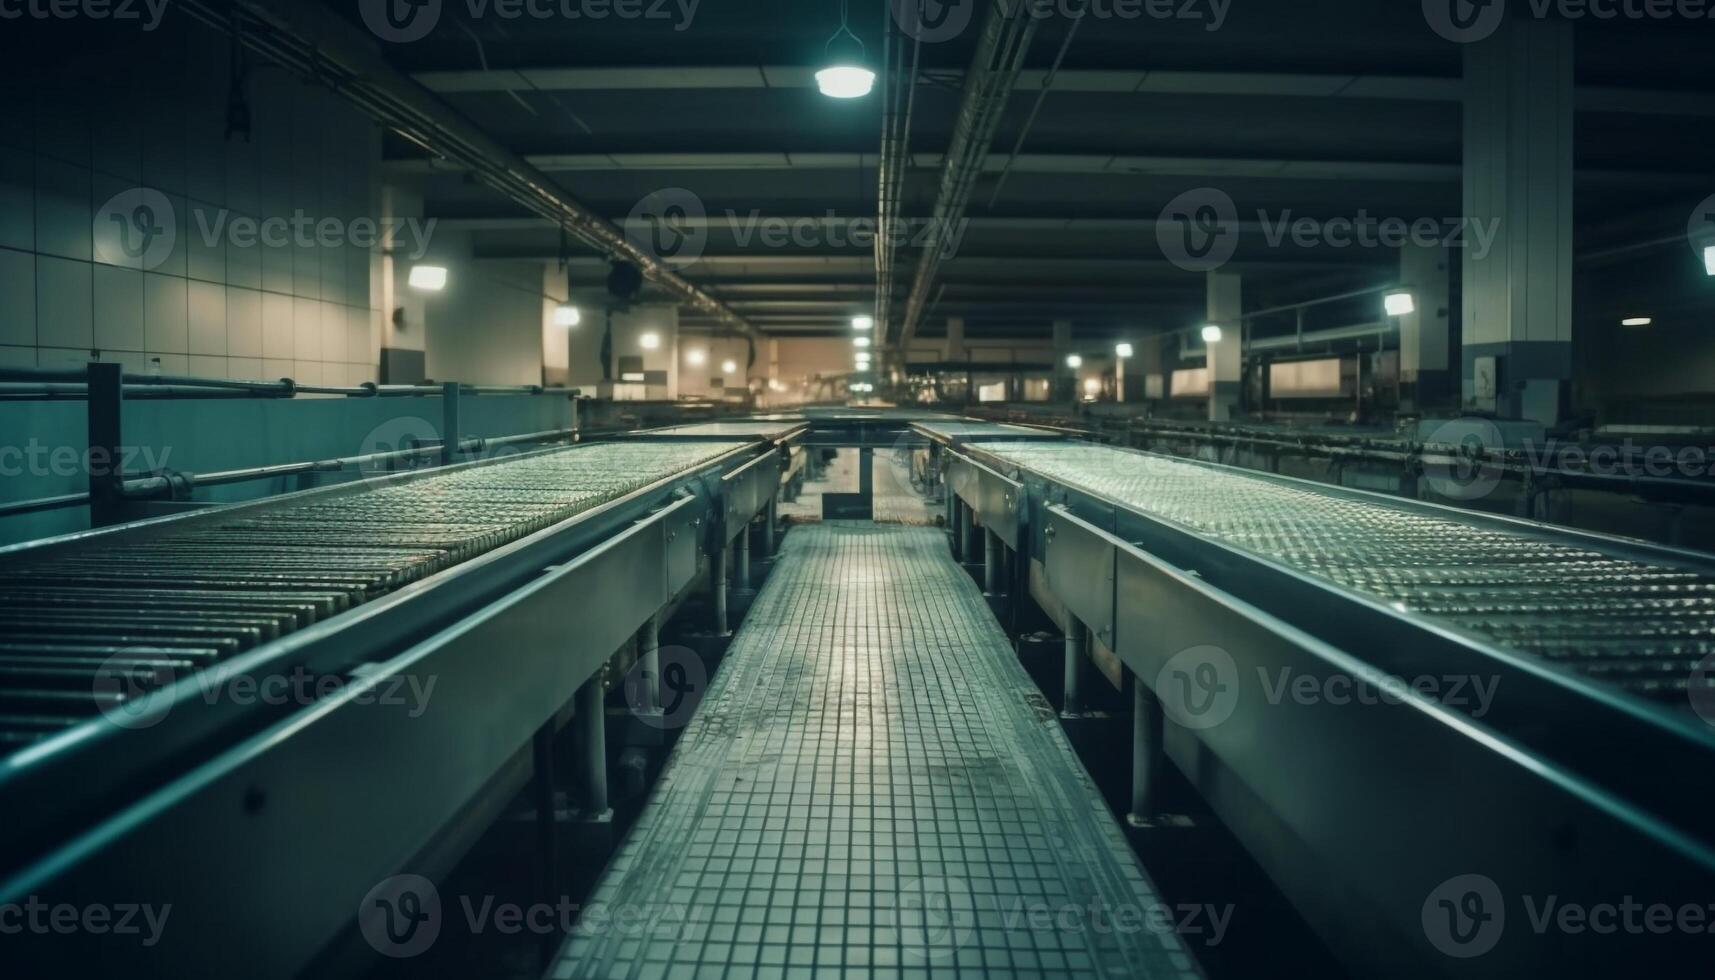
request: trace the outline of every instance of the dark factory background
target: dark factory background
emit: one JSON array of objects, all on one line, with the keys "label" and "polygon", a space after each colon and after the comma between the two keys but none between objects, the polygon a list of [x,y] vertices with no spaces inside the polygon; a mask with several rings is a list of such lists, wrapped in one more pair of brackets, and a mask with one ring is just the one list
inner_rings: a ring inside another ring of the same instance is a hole
[{"label": "dark factory background", "polygon": [[1715,4],[1704,0],[199,0],[0,0],[0,743],[0,972],[10,975],[749,978],[1703,975],[1715,957],[1715,378]]}]

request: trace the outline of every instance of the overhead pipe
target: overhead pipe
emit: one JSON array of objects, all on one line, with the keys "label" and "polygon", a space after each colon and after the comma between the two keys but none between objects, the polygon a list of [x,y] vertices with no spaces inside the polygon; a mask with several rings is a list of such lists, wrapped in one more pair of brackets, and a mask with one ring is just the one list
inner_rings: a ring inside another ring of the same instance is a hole
[{"label": "overhead pipe", "polygon": [[883,128],[878,173],[877,234],[875,239],[876,287],[874,317],[880,338],[888,337],[894,301],[898,230],[903,195],[921,44],[920,38],[913,38],[909,72],[905,64],[904,39],[897,31],[894,18],[887,18],[887,35],[884,42],[883,101]]},{"label": "overhead pipe", "polygon": [[1036,9],[1041,0],[989,0],[982,30],[970,68],[966,72],[962,99],[952,138],[944,158],[937,200],[898,332],[897,346],[902,350],[909,344],[927,309],[952,228],[962,220],[1025,57],[1041,18]]},{"label": "overhead pipe", "polygon": [[[681,302],[710,315],[748,337],[756,337],[755,327],[715,297],[682,277],[654,255],[628,239],[623,230],[562,190],[544,173],[498,143],[426,89],[390,65],[360,30],[315,0],[185,0],[181,7],[215,29],[227,32],[252,49],[313,82],[326,85],[384,125],[427,150],[454,161],[510,199],[555,224],[610,259],[630,262]],[[256,22],[237,26],[241,14]]]}]

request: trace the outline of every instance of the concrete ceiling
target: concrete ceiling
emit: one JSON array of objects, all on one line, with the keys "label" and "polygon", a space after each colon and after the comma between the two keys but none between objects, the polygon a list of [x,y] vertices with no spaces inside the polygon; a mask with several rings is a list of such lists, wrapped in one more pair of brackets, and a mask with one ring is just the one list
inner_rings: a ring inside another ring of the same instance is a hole
[{"label": "concrete ceiling", "polygon": [[[1435,35],[1414,2],[1232,3],[1218,31],[1205,19],[1092,20],[1077,33],[1017,159],[1010,157],[1067,30],[1064,18],[1045,20],[978,182],[958,250],[945,264],[921,335],[938,335],[947,315],[964,315],[970,336],[1047,336],[1052,318],[1070,317],[1078,334],[1094,337],[1190,326],[1202,311],[1204,278],[1170,264],[1155,235],[1163,207],[1180,193],[1207,185],[1229,194],[1241,214],[1241,240],[1231,268],[1246,274],[1248,300],[1269,306],[1319,292],[1388,283],[1397,271],[1391,250],[1274,244],[1257,214],[1455,219],[1461,213],[1461,47]],[[703,214],[676,226],[694,232],[699,258],[678,268],[767,333],[833,333],[874,302],[874,263],[866,241],[849,233],[875,219],[881,98],[839,102],[820,96],[810,77],[839,18],[834,1],[639,0],[662,18],[505,18],[450,0],[434,30],[418,42],[384,45],[388,60],[599,212],[625,225],[642,199],[670,187],[688,191]],[[1577,28],[1578,221],[1603,245],[1659,237],[1711,189],[1709,30],[1702,25],[1586,23]],[[562,248],[556,230],[402,140],[389,143],[388,179],[420,189],[430,215],[469,232],[481,257],[556,258]],[[921,49],[902,213],[918,219],[930,213],[976,29]],[[886,3],[853,1],[852,26],[878,58]],[[599,284],[602,262],[586,256],[571,268]]]}]

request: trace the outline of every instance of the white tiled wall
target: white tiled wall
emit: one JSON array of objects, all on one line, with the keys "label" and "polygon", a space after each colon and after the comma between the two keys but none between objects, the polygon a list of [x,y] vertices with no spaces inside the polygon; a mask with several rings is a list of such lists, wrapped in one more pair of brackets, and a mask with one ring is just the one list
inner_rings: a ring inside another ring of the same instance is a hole
[{"label": "white tiled wall", "polygon": [[[375,379],[382,318],[370,285],[379,280],[380,253],[346,245],[269,247],[205,233],[224,217],[341,219],[378,216],[380,139],[376,128],[333,93],[297,82],[274,68],[253,69],[249,87],[253,126],[251,140],[227,139],[228,47],[223,37],[188,24],[177,39],[151,39],[184,46],[185,78],[143,87],[106,88],[47,80],[0,94],[0,228],[0,367],[76,367],[93,358],[120,361],[129,370],[244,378],[291,377],[304,383],[354,384]],[[150,269],[116,266],[101,242],[100,209],[113,195],[139,186],[162,192],[174,212],[174,246],[164,260]]]}]

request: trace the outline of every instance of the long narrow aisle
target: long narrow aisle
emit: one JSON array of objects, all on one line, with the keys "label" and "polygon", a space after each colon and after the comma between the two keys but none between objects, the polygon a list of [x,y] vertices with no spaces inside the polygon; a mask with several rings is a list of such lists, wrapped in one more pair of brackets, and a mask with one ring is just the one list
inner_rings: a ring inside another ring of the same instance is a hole
[{"label": "long narrow aisle", "polygon": [[970,579],[950,560],[942,533],[929,529],[834,522],[795,529],[648,806],[606,873],[550,975],[557,977],[1196,977],[1194,961],[1171,930],[1158,927],[1160,904],[1152,885]]}]

